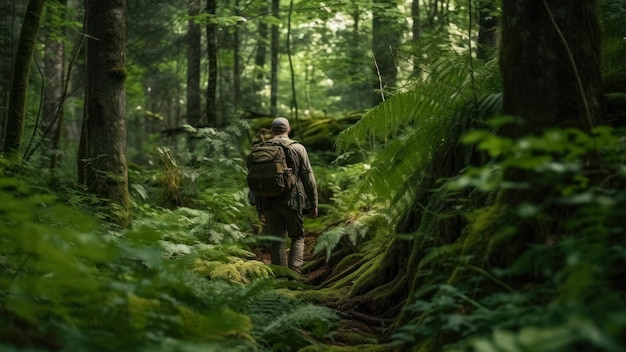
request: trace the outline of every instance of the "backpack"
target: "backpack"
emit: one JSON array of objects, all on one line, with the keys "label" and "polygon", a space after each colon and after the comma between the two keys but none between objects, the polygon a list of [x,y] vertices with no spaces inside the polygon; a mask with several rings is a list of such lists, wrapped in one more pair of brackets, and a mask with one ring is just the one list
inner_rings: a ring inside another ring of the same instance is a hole
[{"label": "backpack", "polygon": [[298,142],[291,140],[285,143],[270,140],[253,146],[246,159],[248,168],[247,181],[249,188],[255,195],[263,197],[276,197],[288,193],[295,187],[296,181],[296,177],[288,163],[289,148],[288,146]]}]

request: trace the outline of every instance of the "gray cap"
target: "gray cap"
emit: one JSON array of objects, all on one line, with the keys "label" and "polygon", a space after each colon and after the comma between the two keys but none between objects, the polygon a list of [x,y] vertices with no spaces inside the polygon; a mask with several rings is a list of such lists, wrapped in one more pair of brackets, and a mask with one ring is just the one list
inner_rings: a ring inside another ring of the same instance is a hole
[{"label": "gray cap", "polygon": [[288,131],[290,126],[289,122],[286,118],[282,117],[278,117],[272,121],[271,128],[272,131],[277,132],[286,132]]}]

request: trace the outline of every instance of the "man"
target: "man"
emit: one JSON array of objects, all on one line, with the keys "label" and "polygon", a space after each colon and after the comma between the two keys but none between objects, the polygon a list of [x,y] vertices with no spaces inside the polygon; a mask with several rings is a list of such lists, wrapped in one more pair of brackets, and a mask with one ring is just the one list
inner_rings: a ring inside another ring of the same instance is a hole
[{"label": "man", "polygon": [[[268,235],[277,237],[281,240],[272,241],[270,250],[271,252],[272,264],[286,266],[299,273],[303,263],[304,245],[304,215],[317,218],[318,212],[318,198],[316,182],[306,148],[298,142],[289,144],[287,157],[288,163],[297,179],[296,186],[291,192],[283,196],[273,197],[263,197],[255,196],[256,209],[260,220],[265,224],[263,232]],[[286,144],[290,143],[289,134],[291,130],[289,122],[286,118],[280,117],[273,120],[270,130],[272,136],[271,140]],[[288,263],[285,259],[285,231],[291,240]]]}]

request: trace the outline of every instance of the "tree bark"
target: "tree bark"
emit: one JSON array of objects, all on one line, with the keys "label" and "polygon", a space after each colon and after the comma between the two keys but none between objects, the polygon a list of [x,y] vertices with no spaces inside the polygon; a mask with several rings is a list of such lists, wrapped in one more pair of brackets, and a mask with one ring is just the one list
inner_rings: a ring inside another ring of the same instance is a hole
[{"label": "tree bark", "polygon": [[[291,82],[291,93],[292,93],[290,106],[294,115],[297,126],[299,123],[299,112],[296,87],[295,71],[294,69],[292,53],[291,42],[291,29],[293,10],[293,0],[290,0],[289,8],[286,41],[286,49],[289,63]],[[301,133],[301,129],[298,128],[299,137],[301,141],[306,142],[303,137]]]},{"label": "tree bark", "polygon": [[[267,76],[265,68],[267,57],[267,48],[269,41],[268,35],[269,35],[268,25],[264,20],[260,20],[258,26],[258,39],[256,44],[255,63],[255,80],[253,80],[252,85],[255,96],[257,98],[252,106],[253,110],[257,111],[261,111],[263,107],[262,92],[264,87],[267,83]],[[264,0],[262,10],[269,11],[270,8],[268,0]]]},{"label": "tree bark", "polygon": [[[210,20],[206,27],[207,37],[208,70],[208,77],[206,111],[207,125],[213,127],[218,126],[217,113],[217,101],[218,67],[217,58],[218,60],[217,29],[217,25]],[[207,13],[210,15],[215,15],[217,10],[217,1],[213,0],[207,0]]]},{"label": "tree bark", "polygon": [[477,39],[478,45],[476,54],[478,59],[488,60],[493,58],[497,44],[497,21],[495,4],[494,0],[480,0],[478,3],[478,17],[479,15],[478,23],[479,27],[478,40]]},{"label": "tree bark", "polygon": [[[507,125],[502,131],[502,135],[513,138],[540,133],[548,128],[576,128],[589,132],[601,118],[600,30],[595,0],[583,0],[575,2],[561,2],[542,0],[524,1],[504,0],[503,5],[502,30],[502,42],[500,56],[500,64],[503,80],[503,113],[521,119],[520,123]],[[504,179],[515,184],[529,184],[525,189],[513,188],[501,191],[498,201],[512,209],[523,203],[539,204],[553,193],[551,187],[537,181],[539,176],[531,170],[508,168],[504,174]],[[518,234],[516,241],[510,243],[509,250],[519,249],[529,242],[544,241],[558,224],[564,210],[554,205],[543,211],[552,222],[548,224],[541,224],[531,221],[515,226]]]},{"label": "tree bark", "polygon": [[383,7],[386,11],[378,10],[373,11],[372,34],[372,46],[374,65],[375,82],[373,87],[375,92],[372,98],[372,105],[375,106],[385,99],[384,95],[387,90],[394,87],[396,83],[398,71],[395,61],[396,52],[400,45],[402,36],[405,30],[400,19],[404,17],[399,13],[395,0],[375,0],[374,2]]},{"label": "tree bark", "polygon": [[30,0],[26,12],[21,30],[14,63],[10,96],[9,101],[7,120],[7,127],[4,146],[3,150],[5,155],[15,157],[17,162],[21,161],[20,151],[24,128],[30,66],[33,55],[37,34],[40,26],[41,17],[45,4],[45,0]]},{"label": "tree bark", "polygon": [[[63,122],[63,111],[65,95],[65,47],[63,39],[65,36],[64,25],[59,28],[50,28],[46,37],[45,45],[44,66],[45,88],[43,92],[43,110],[42,114],[43,118],[43,144],[45,148],[44,153],[49,157],[51,170],[55,169],[60,159],[60,145],[62,136]],[[67,5],[67,0],[59,0],[57,6],[52,6],[48,7],[48,11],[51,16],[65,17],[65,8]]]},{"label": "tree bark", "polygon": [[[83,161],[82,178],[89,191],[97,196],[122,206],[126,210],[130,201],[128,186],[126,151],[125,81],[127,76],[126,65],[125,0],[88,0],[86,9],[87,17],[87,79],[85,103],[85,112],[79,159]],[[125,222],[126,218],[115,218],[112,220]]]},{"label": "tree bark", "polygon": [[[422,32],[422,27],[420,9],[420,5],[419,0],[415,0],[411,2],[412,31],[412,39],[415,43],[421,38]],[[414,56],[413,69],[414,73],[417,74],[421,71],[419,63],[419,58]]]},{"label": "tree bark", "polygon": [[[201,111],[200,84],[201,44],[201,27],[192,18],[188,22],[188,28],[187,41],[188,45],[187,78],[187,122],[192,126],[199,126],[201,123]],[[189,16],[197,16],[200,12],[200,0],[190,0],[188,4],[188,12]]]},{"label": "tree bark", "polygon": [[[279,26],[276,24],[272,24],[271,31],[271,62],[270,85],[271,85],[270,92],[270,115],[274,117],[277,113],[278,85],[278,76],[279,54]],[[279,17],[279,10],[280,0],[272,0],[271,8],[273,16],[274,16],[278,22]]]},{"label": "tree bark", "polygon": [[519,1],[513,0],[503,0],[502,40],[500,58],[500,64],[503,80],[503,113],[523,118],[524,124],[520,126],[514,126],[504,132],[513,137],[538,132],[547,127],[577,127],[588,132],[598,119],[601,113],[600,33],[595,0],[584,0],[573,2],[561,2],[542,0]]},{"label": "tree bark", "polygon": [[412,39],[416,41],[417,40],[421,37],[421,26],[420,11],[420,7],[419,0],[416,0],[412,1],[411,9],[412,25]]},{"label": "tree bark", "polygon": [[[233,75],[234,97],[234,102],[236,107],[240,107],[242,102],[241,91],[241,76],[242,70],[242,60],[241,56],[242,54],[240,46],[240,27],[236,26],[233,33],[233,58],[234,62],[233,67]],[[239,0],[235,0],[235,9],[239,9],[240,4]]]}]

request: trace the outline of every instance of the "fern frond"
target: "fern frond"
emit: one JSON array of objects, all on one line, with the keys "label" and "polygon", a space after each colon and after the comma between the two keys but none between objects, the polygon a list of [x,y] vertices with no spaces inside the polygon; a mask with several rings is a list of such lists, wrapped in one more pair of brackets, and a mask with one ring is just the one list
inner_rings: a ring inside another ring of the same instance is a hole
[{"label": "fern frond", "polygon": [[[413,205],[416,194],[426,194],[434,184],[433,176],[441,177],[441,172],[435,169],[436,161],[453,151],[461,136],[476,124],[476,120],[492,115],[500,109],[501,96],[497,91],[499,85],[495,83],[497,68],[493,62],[483,65],[476,64],[472,72],[465,58],[450,61],[451,53],[432,57],[442,57],[423,71],[428,73],[411,90],[396,95],[369,111],[360,121],[340,135],[337,144],[339,150],[346,150],[355,145],[368,148],[376,152],[374,161],[361,182],[362,192],[372,192],[382,199],[392,202],[392,216],[397,216]],[[465,154],[466,159],[472,154]]]},{"label": "fern frond", "polygon": [[314,254],[318,254],[325,249],[326,252],[326,259],[329,260],[333,250],[339,243],[341,239],[345,234],[346,230],[345,226],[341,225],[332,228],[324,232],[317,238],[316,245],[313,251]]},{"label": "fern frond", "polygon": [[274,344],[278,345],[287,342],[291,345],[292,343],[302,345],[306,345],[311,343],[310,339],[307,335],[303,334],[303,330],[313,328],[313,333],[318,337],[324,336],[328,331],[333,321],[338,319],[337,315],[328,308],[308,304],[306,305],[301,305],[283,314],[275,316],[270,322],[264,326],[260,332],[260,340],[270,341]]}]

